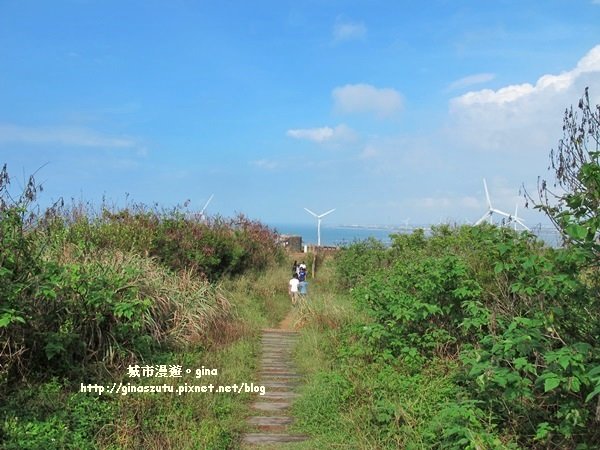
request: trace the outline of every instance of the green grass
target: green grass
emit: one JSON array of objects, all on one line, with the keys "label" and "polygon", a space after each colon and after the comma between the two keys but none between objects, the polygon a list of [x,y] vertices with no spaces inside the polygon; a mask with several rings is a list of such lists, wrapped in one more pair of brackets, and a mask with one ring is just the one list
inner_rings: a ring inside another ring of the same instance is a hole
[{"label": "green grass", "polygon": [[[112,396],[78,392],[79,384],[57,379],[44,383],[35,383],[18,388],[9,398],[10,402],[0,407],[0,447],[11,449],[138,449],[225,449],[238,447],[241,434],[248,428],[245,422],[252,398],[250,394],[218,393],[190,393],[181,395],[162,393],[134,393]],[[194,379],[193,374],[182,378],[149,378],[133,379],[124,375],[90,375],[80,381],[86,383],[110,384],[118,382],[146,385],[172,383],[175,389],[184,383],[195,385],[209,383],[227,385],[244,382],[255,382],[260,329],[277,325],[285,316],[290,307],[287,292],[288,270],[276,267],[263,273],[241,276],[223,281],[217,290],[230,303],[229,319],[212,322],[209,335],[188,349],[150,355],[141,365],[178,364],[184,368],[217,368],[219,376]],[[183,284],[195,285],[193,281],[181,280]]]},{"label": "green grass", "polygon": [[265,327],[276,327],[288,313],[290,306],[288,291],[289,272],[283,264],[269,268],[267,271],[256,274],[247,274],[223,281],[223,288],[234,307],[235,315],[255,332]]},{"label": "green grass", "polygon": [[[173,394],[132,394],[119,399],[121,419],[111,435],[102,443],[101,448],[111,449],[115,448],[134,449],[138,448],[153,449],[224,449],[233,447],[244,428],[245,406],[250,399],[250,394],[216,393],[185,393],[180,396]],[[218,376],[207,376],[197,379],[192,375],[176,380],[176,388],[186,383],[190,385],[210,384],[219,385],[230,385],[253,379],[258,349],[257,340],[250,337],[243,337],[219,350],[197,354],[182,355],[181,364],[192,369],[201,368],[216,368],[219,372]]]},{"label": "green grass", "polygon": [[[249,412],[249,404],[253,397],[249,394],[217,393],[184,394],[180,397],[162,396],[150,399],[146,396],[140,399],[120,399],[121,412],[127,419],[101,447],[110,450],[118,448],[181,449],[217,449],[238,448],[241,434],[249,428],[244,421]],[[222,340],[222,344],[211,351],[194,354],[179,355],[182,365],[189,367],[218,368],[219,376],[205,380],[215,384],[228,385],[244,382],[256,382],[257,358],[260,351],[259,330],[267,326],[276,326],[286,314],[289,307],[287,292],[287,276],[282,268],[277,267],[263,273],[251,275],[245,275],[224,281],[221,287],[225,295],[232,305],[234,321],[222,330]],[[198,384],[199,380],[191,379],[187,384]],[[139,416],[144,418],[140,425]]]}]

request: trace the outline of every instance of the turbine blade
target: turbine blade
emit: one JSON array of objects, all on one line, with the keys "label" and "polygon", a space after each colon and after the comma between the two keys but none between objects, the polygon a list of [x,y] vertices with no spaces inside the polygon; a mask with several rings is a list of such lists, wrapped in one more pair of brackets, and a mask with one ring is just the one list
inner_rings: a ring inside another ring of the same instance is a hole
[{"label": "turbine blade", "polygon": [[323,213],[317,217],[321,218],[335,211],[335,209],[332,209],[328,211],[324,213]]},{"label": "turbine blade", "polygon": [[214,196],[214,194],[212,194],[205,204],[200,213],[201,214],[203,214],[209,204],[213,198]]},{"label": "turbine blade", "polygon": [[485,221],[489,216],[491,216],[490,212],[486,212],[480,219],[475,222],[475,225],[479,225]]},{"label": "turbine blade", "polygon": [[497,214],[510,218],[512,217],[511,215],[500,210],[493,208],[491,208],[490,211]]},{"label": "turbine blade", "polygon": [[485,194],[486,194],[486,198],[488,205],[488,206],[491,211],[492,207],[492,206],[488,190],[487,185],[485,178],[483,179]]},{"label": "turbine blade", "polygon": [[307,208],[304,208],[306,211],[315,217],[318,217],[316,218],[320,217],[318,215]]},{"label": "turbine blade", "polygon": [[519,223],[522,227],[529,231],[530,231],[530,228],[525,225],[519,218],[515,218],[515,222]]}]

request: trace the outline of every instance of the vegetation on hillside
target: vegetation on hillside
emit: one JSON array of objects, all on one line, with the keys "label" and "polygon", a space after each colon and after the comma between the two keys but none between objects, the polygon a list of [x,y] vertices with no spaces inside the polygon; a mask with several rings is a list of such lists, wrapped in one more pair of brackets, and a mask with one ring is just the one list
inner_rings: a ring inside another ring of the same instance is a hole
[{"label": "vegetation on hillside", "polygon": [[[183,212],[180,208],[160,212],[137,205],[121,209],[102,207],[98,213],[87,205],[64,206],[57,204],[41,213],[35,205],[40,188],[31,177],[22,193],[14,194],[6,166],[0,172],[0,370],[0,442],[7,448],[95,448],[119,439],[123,448],[139,448],[145,427],[127,423],[139,406],[154,404],[169,405],[174,410],[177,402],[163,398],[122,400],[77,392],[81,383],[98,382],[105,384],[136,381],[122,378],[128,364],[175,364],[182,360],[196,360],[194,367],[209,360],[222,369],[215,351],[226,361],[228,352],[243,352],[253,341],[237,341],[245,335],[251,337],[251,326],[242,319],[248,312],[240,313],[221,284],[224,277],[252,273],[256,276],[282,258],[273,230],[242,216],[229,220],[219,218],[207,219]],[[216,400],[216,410],[204,409],[206,424],[224,399]],[[239,362],[251,371],[252,356],[250,352]],[[233,442],[235,437],[230,426],[223,442]],[[143,422],[157,427],[156,419],[149,416]],[[108,426],[122,420],[121,431]],[[234,409],[219,416],[225,421]],[[281,296],[285,299],[285,286],[281,287]]]}]

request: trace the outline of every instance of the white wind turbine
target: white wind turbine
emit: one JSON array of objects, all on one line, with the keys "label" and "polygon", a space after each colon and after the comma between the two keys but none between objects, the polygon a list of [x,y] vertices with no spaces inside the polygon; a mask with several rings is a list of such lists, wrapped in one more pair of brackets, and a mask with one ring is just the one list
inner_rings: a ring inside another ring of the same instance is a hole
[{"label": "white wind turbine", "polygon": [[204,220],[205,219],[205,215],[204,213],[207,207],[213,198],[214,196],[214,194],[212,194],[203,207],[199,214],[200,214],[200,220]]},{"label": "white wind turbine", "polygon": [[530,228],[525,225],[522,218],[518,217],[518,204],[516,204],[515,208],[515,212],[513,216],[509,217],[509,224],[511,221],[514,225],[514,229],[516,232],[517,228],[517,224],[521,225],[525,230],[530,231]]},{"label": "white wind turbine", "polygon": [[317,246],[321,247],[320,246],[320,232],[321,222],[322,218],[336,210],[332,209],[326,212],[319,215],[313,212],[307,208],[304,208],[307,212],[316,218],[317,218]]},{"label": "white wind turbine", "polygon": [[474,224],[477,225],[483,223],[487,218],[490,224],[492,224],[492,215],[495,213],[502,216],[507,217],[510,221],[511,215],[495,208],[492,206],[487,186],[486,180],[483,179],[484,186],[488,207],[488,211]]}]

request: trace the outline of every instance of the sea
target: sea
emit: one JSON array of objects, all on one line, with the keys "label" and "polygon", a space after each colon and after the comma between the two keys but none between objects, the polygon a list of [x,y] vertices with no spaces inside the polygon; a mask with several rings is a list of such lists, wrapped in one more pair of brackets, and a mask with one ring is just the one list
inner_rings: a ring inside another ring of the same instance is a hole
[{"label": "sea", "polygon": [[[349,245],[354,242],[364,240],[370,238],[374,238],[380,241],[385,245],[391,245],[391,241],[390,234],[408,234],[413,233],[414,229],[421,228],[425,230],[427,234],[431,228],[430,224],[417,225],[413,226],[370,226],[348,225],[326,225],[322,223],[321,228],[321,245],[326,246],[342,246]],[[290,235],[302,236],[303,244],[317,244],[317,229],[316,224],[280,224],[269,224],[270,227],[275,229],[278,233]],[[560,247],[562,242],[559,233],[553,228],[539,226],[533,229],[533,232],[548,245],[552,247]]]}]

